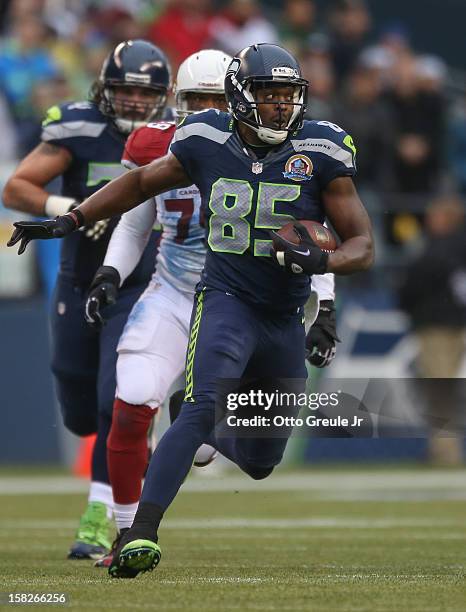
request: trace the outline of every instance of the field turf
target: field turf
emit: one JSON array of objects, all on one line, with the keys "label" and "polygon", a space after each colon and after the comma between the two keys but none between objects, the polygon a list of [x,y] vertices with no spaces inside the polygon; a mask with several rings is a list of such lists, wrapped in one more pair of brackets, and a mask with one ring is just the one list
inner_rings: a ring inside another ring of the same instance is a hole
[{"label": "field turf", "polygon": [[[319,469],[299,472],[279,472],[260,484],[234,473],[215,478],[190,477],[166,517],[165,528],[161,532],[162,561],[155,571],[132,580],[111,580],[104,570],[95,569],[90,562],[67,561],[65,556],[85,501],[84,486],[56,476],[26,478],[3,471],[0,475],[0,592],[67,593],[68,607],[86,610],[194,610],[209,611],[246,610],[390,612],[466,611],[466,479],[462,471],[394,470],[344,471]],[[1,609],[13,609],[18,606],[2,605]]]}]

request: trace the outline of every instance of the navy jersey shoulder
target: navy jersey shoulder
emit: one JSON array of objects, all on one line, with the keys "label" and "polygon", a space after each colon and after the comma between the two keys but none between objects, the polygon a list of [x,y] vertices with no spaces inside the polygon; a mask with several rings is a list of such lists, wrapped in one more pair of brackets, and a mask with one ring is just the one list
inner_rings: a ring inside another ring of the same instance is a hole
[{"label": "navy jersey shoulder", "polygon": [[218,155],[218,149],[230,139],[234,132],[234,121],[230,114],[214,109],[210,109],[187,116],[178,127],[174,135],[170,150],[177,158],[183,166],[186,172],[192,179],[194,183],[198,184],[197,178],[199,165],[209,165],[211,159]]},{"label": "navy jersey shoulder", "polygon": [[196,112],[189,115],[179,124],[178,128],[181,129],[190,125],[197,124],[204,124],[209,125],[215,128],[232,132],[233,126],[229,124],[233,121],[231,114],[215,109],[207,109],[207,110]]},{"label": "navy jersey shoulder", "polygon": [[313,167],[316,172],[322,189],[333,179],[340,176],[353,176],[356,172],[356,148],[351,136],[341,127],[328,121],[314,121],[305,121],[303,127],[290,137],[290,142],[296,154],[304,154],[311,158]]},{"label": "navy jersey shoulder", "polygon": [[42,124],[42,133],[41,137],[42,141],[66,147],[72,149],[74,145],[78,144],[78,139],[99,138],[107,126],[108,121],[100,111],[97,105],[91,102],[81,101],[79,102],[71,102],[54,106],[47,110],[47,114]]}]

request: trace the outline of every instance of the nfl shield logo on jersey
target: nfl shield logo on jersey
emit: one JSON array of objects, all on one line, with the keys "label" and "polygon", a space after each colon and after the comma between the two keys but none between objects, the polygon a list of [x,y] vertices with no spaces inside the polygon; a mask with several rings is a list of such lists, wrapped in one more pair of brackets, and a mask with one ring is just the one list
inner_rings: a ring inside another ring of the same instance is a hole
[{"label": "nfl shield logo on jersey", "polygon": [[254,162],[251,169],[254,174],[258,174],[262,173],[263,169],[263,164],[259,162]]}]

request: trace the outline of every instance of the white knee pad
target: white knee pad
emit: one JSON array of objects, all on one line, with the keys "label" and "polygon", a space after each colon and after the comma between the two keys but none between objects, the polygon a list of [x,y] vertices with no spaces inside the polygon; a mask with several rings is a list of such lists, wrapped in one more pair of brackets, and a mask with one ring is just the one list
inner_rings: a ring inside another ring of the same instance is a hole
[{"label": "white knee pad", "polygon": [[156,283],[150,285],[133,308],[118,344],[117,377],[117,397],[130,404],[147,405],[154,408],[162,405],[172,384],[183,373],[188,337],[189,321],[191,305],[185,296],[166,283]]},{"label": "white knee pad", "polygon": [[118,357],[116,370],[117,378],[117,385],[116,396],[127,403],[137,405],[147,405],[153,408],[159,407],[163,401],[164,397],[161,400],[160,385],[158,382],[158,377],[154,369],[153,364],[147,356],[135,353],[120,353]]}]

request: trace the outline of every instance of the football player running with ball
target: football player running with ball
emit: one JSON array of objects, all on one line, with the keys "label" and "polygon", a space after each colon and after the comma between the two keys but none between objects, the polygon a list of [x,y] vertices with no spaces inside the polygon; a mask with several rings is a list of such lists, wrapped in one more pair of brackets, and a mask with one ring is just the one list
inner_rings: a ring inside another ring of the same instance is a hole
[{"label": "football player running with ball", "polygon": [[[294,56],[279,46],[259,43],[242,50],[230,63],[225,80],[225,91],[230,113],[211,110],[189,116],[178,128],[168,155],[115,180],[68,214],[43,223],[17,222],[9,246],[20,242],[22,251],[30,240],[66,236],[87,223],[121,213],[158,194],[195,183],[200,190],[205,221],[208,251],[193,310],[186,368],[186,395],[180,414],[160,442],[150,462],[138,509],[132,526],[122,538],[109,573],[117,577],[133,577],[156,566],[161,556],[157,532],[164,513],[175,497],[192,464],[195,453],[202,443],[209,443],[256,480],[266,478],[281,461],[287,438],[244,438],[215,436],[215,407],[218,380],[248,378],[305,379],[305,335],[302,312],[311,290],[311,276],[327,273],[348,274],[369,268],[374,258],[370,221],[353,184],[355,146],[342,128],[328,122],[304,121],[308,85]],[[322,223],[327,217],[342,242],[330,255],[319,248],[297,220],[308,219]],[[299,245],[289,243],[271,232],[287,224],[292,217],[302,238]]]},{"label": "football player running with ball", "polygon": [[[133,308],[118,345],[117,385],[112,424],[107,443],[108,466],[114,501],[114,515],[118,531],[114,547],[133,522],[141,492],[142,479],[147,465],[147,435],[154,416],[165,401],[169,389],[184,371],[193,297],[204,265],[206,250],[204,238],[205,230],[200,223],[201,197],[196,185],[185,188],[171,190],[144,203],[123,215],[111,238],[103,265],[97,270],[86,305],[86,320],[94,327],[101,328],[109,294],[114,299],[121,285],[134,269],[144,251],[156,220],[163,225],[163,234],[158,250],[156,270],[148,287]],[[226,70],[232,58],[217,50],[202,50],[189,57],[181,64],[175,81],[176,105],[175,114],[179,121],[194,113],[211,108],[227,110],[224,88]],[[176,130],[176,122],[159,121],[151,123],[134,131],[127,140],[122,162],[127,168],[142,166],[166,154]],[[333,275],[315,276],[315,289],[321,302],[328,305],[333,299]],[[194,464],[203,467],[211,462],[217,452],[211,445],[203,444],[196,453]],[[324,341],[319,344],[318,334],[325,334],[324,325],[317,325],[312,331],[312,357],[315,361]],[[169,400],[172,417],[177,413],[184,394],[177,393]],[[109,566],[112,560],[111,553],[96,562],[96,566]],[[320,361],[331,358],[324,352],[320,356]],[[326,311],[323,305],[319,317]]]},{"label": "football player running with ball", "polygon": [[[93,278],[104,257],[110,239],[118,218],[87,223],[82,230],[67,237],[62,244],[59,271],[55,287],[51,312],[52,369],[58,398],[65,426],[78,437],[97,433],[92,459],[91,482],[87,508],[81,518],[76,538],[69,552],[69,559],[96,559],[109,550],[109,517],[112,511],[112,493],[109,481],[106,456],[106,442],[111,423],[115,386],[116,346],[130,311],[151,278],[159,232],[149,231],[149,243],[135,269],[122,286],[118,302],[107,309],[108,323],[99,334],[90,329],[84,322],[85,301]],[[6,206],[38,216],[63,215],[124,171],[121,160],[127,135],[134,129],[163,116],[171,78],[166,56],[154,44],[141,40],[121,42],[109,55],[93,88],[90,101],[71,102],[51,107],[43,124],[42,141],[20,164],[5,186],[3,197]],[[62,176],[62,196],[50,195],[46,190],[47,183],[58,176]]]}]

